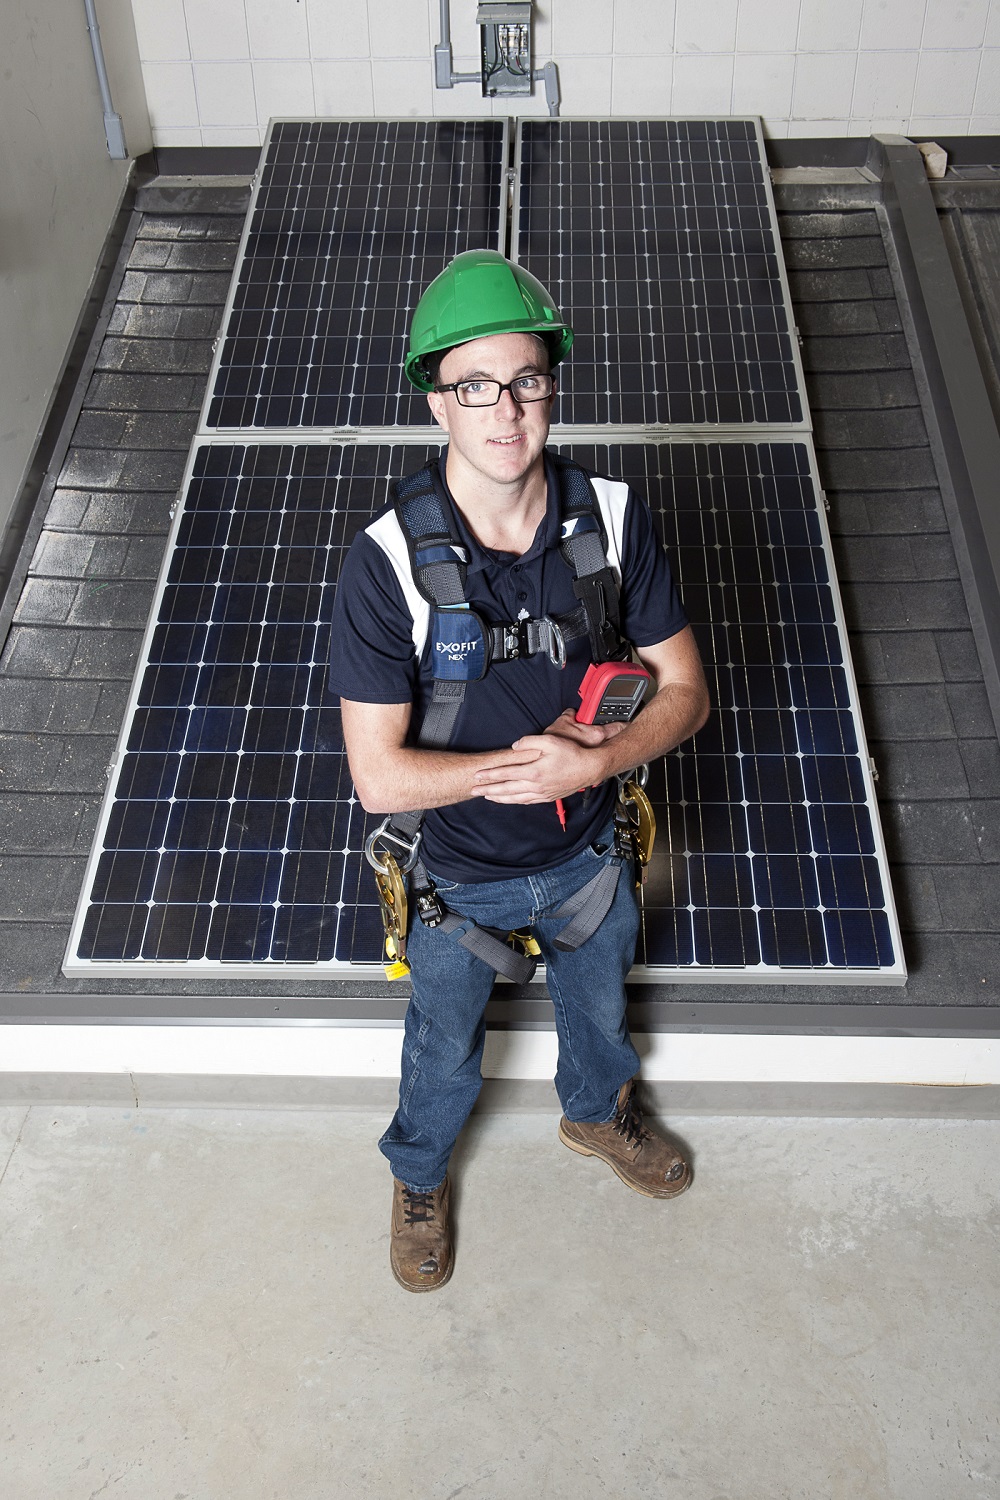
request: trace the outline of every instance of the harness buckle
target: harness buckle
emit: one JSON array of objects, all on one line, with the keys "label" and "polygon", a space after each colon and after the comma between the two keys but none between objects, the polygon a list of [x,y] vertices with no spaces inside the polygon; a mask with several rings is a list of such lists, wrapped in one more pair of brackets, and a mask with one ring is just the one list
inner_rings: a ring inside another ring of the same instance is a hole
[{"label": "harness buckle", "polygon": [[427,927],[432,928],[439,926],[446,914],[446,909],[434,885],[430,884],[420,890],[414,892],[414,899],[419,918]]},{"label": "harness buckle", "polygon": [[[403,874],[408,873],[416,863],[422,833],[419,828],[410,839],[391,829],[391,813],[369,836],[365,843],[364,850],[368,862],[376,872],[385,875],[389,873],[389,860],[393,862]],[[379,852],[376,846],[380,843],[391,846]]]},{"label": "harness buckle", "polygon": [[519,658],[522,654],[527,655],[529,651],[526,628],[526,622],[519,621],[504,624],[501,628],[502,632],[502,651],[504,660],[514,660]]}]

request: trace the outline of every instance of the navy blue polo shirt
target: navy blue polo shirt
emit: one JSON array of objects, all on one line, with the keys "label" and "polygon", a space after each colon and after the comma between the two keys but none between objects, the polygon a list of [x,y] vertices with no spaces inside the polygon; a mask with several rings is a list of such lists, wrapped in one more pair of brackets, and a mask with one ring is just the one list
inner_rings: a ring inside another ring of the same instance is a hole
[{"label": "navy blue polo shirt", "polygon": [[[424,640],[418,657],[414,639],[414,617],[386,540],[396,529],[390,504],[355,538],[343,565],[334,608],[329,691],[348,700],[384,704],[414,703],[409,743],[416,743],[433,684],[430,640]],[[596,838],[611,816],[614,781],[584,797],[579,793],[566,799],[567,827],[564,833],[553,804],[504,805],[477,798],[427,812],[423,826],[423,859],[429,871],[445,880],[468,882],[503,879],[544,870],[573,857]],[[448,749],[471,752],[507,748],[521,736],[543,732],[565,708],[579,706],[578,688],[592,657],[586,636],[567,643],[567,664],[561,671],[543,655],[492,665],[483,679],[469,683]],[[448,494],[457,530],[470,556],[467,578],[468,602],[488,623],[571,613],[577,606],[572,573],[559,552],[560,519],[557,481],[549,465],[547,514],[524,555],[490,552],[479,545]],[[613,486],[620,517],[621,622],[623,635],[637,647],[655,645],[682,630],[687,622],[661,541],[646,502],[622,486]],[[445,457],[439,468],[444,485]]]}]

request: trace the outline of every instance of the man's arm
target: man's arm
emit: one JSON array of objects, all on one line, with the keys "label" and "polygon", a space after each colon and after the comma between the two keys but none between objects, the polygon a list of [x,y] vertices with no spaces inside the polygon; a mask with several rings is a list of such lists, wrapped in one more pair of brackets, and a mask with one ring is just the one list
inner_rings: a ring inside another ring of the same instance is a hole
[{"label": "man's arm", "polygon": [[[512,748],[511,758],[477,770],[473,776],[474,794],[501,803],[531,803],[552,801],[661,756],[701,728],[709,713],[709,698],[699,655],[690,626],[667,640],[636,651],[657,685],[655,694],[630,724],[603,729],[578,725],[569,710],[544,735],[521,737]],[[520,762],[514,758],[527,749],[536,753],[530,762]]]},{"label": "man's arm", "polygon": [[522,747],[489,752],[467,753],[421,749],[405,744],[412,712],[412,704],[373,704],[341,698],[342,731],[351,772],[359,799],[367,812],[387,814],[449,805],[479,795],[474,780],[476,773],[501,765],[513,770],[538,758],[538,750],[522,742]]}]

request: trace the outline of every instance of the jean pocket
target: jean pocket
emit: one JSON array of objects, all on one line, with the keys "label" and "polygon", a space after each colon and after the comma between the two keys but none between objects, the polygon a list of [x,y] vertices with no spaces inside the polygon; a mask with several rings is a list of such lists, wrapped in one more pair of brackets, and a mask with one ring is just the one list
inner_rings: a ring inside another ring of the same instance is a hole
[{"label": "jean pocket", "polygon": [[429,871],[427,871],[428,878],[436,891],[442,895],[451,893],[461,888],[459,883],[447,881],[439,878]]}]

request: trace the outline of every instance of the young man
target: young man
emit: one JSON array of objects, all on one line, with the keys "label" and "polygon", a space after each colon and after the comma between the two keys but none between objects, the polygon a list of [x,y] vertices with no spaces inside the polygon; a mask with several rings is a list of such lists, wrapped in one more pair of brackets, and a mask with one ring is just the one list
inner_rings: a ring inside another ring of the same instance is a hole
[{"label": "young man", "polygon": [[[344,564],[334,621],[330,690],[341,695],[344,739],[358,796],[366,810],[392,815],[423,809],[418,891],[407,951],[414,988],[405,1023],[399,1108],[380,1144],[394,1175],[390,1264],[399,1283],[413,1292],[440,1287],[452,1272],[447,1165],[453,1144],[480,1090],[485,1008],[498,968],[495,934],[530,928],[543,954],[559,1040],[560,1139],[573,1150],[601,1158],[630,1186],[649,1196],[671,1198],[688,1186],[691,1171],[675,1149],[644,1125],[633,1085],[639,1062],[625,1026],[625,979],[633,959],[638,923],[633,878],[613,829],[618,774],[660,756],[696,731],[707,717],[708,699],[699,657],[647,507],[627,486],[593,476],[545,452],[555,388],[551,367],[567,353],[573,337],[541,283],[493,251],[462,254],[428,287],[413,316],[406,370],[449,440],[441,461],[403,483],[397,497],[355,541]],[[656,688],[632,722],[601,727],[576,723],[577,690],[598,647],[619,661],[633,648]],[[586,577],[566,536],[589,529],[599,552]],[[412,533],[442,531],[433,547]]]}]

